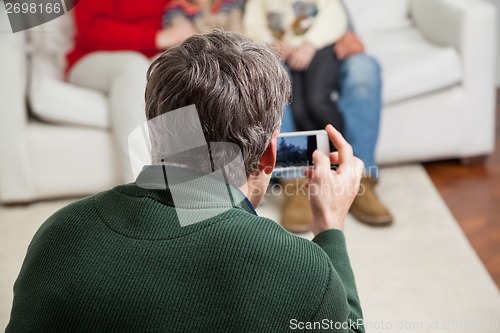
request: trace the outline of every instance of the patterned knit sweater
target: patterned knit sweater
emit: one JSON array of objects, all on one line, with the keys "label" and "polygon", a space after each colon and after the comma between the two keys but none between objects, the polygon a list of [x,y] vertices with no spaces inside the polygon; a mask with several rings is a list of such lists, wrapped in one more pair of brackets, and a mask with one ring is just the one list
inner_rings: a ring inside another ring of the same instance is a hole
[{"label": "patterned knit sweater", "polygon": [[[215,185],[207,186],[186,186],[175,190],[190,200],[174,202],[170,187],[154,189],[128,184],[78,201],[58,211],[43,224],[32,241],[14,289],[14,302],[7,333],[42,332],[273,332],[306,331],[363,332],[361,311],[353,275],[346,250],[342,231],[330,230],[317,235],[312,242],[289,234],[273,221],[256,215],[248,200],[235,200],[229,203],[223,198],[228,185]],[[161,167],[150,167],[143,170],[142,177],[161,172]],[[202,222],[181,226],[178,217],[184,218]]]},{"label": "patterned knit sweater", "polygon": [[306,41],[312,44],[319,50],[334,43],[346,33],[348,23],[346,13],[340,0],[305,0],[301,1],[293,0],[247,0],[244,17],[244,31],[247,36],[257,41],[271,43],[278,41],[283,42],[292,48],[297,48]]}]

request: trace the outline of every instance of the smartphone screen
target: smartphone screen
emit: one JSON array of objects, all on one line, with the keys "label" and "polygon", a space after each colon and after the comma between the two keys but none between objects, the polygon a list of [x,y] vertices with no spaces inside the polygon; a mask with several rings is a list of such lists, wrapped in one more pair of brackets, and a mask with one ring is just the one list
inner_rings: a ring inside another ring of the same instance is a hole
[{"label": "smartphone screen", "polygon": [[278,137],[276,168],[312,166],[313,165],[312,158],[312,154],[318,147],[316,135],[303,135],[305,136],[300,136]]}]

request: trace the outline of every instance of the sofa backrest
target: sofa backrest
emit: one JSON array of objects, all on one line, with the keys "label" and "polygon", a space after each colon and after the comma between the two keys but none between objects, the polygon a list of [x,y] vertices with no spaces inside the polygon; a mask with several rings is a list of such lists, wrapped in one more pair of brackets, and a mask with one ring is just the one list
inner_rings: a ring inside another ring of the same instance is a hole
[{"label": "sofa backrest", "polygon": [[[74,44],[73,38],[75,31],[72,11],[42,25],[33,28],[29,30],[30,45],[33,50],[32,57],[32,72],[34,77],[41,76],[61,80],[63,75],[66,62],[66,55],[72,48]],[[387,30],[400,29],[411,25],[409,14],[409,0],[343,0],[346,7],[353,22],[356,32],[362,34]]]},{"label": "sofa backrest", "polygon": [[36,78],[40,76],[61,80],[63,76],[66,65],[66,54],[72,49],[74,44],[73,39],[75,30],[73,22],[73,14],[70,12],[44,24],[40,25],[29,30],[29,42],[32,53],[31,57],[32,67],[32,77]]},{"label": "sofa backrest", "polygon": [[407,27],[411,25],[409,14],[410,10],[410,0],[342,0],[347,8],[356,32],[360,34],[367,34],[377,32],[399,29]]}]

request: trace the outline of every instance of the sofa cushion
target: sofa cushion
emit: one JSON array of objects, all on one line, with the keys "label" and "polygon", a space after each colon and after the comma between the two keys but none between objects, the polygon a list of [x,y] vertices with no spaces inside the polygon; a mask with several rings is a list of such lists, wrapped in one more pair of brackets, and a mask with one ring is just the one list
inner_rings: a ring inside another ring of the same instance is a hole
[{"label": "sofa cushion", "polygon": [[409,16],[409,0],[343,0],[346,7],[347,8],[356,32],[361,33],[399,29],[409,27],[411,23]]},{"label": "sofa cushion", "polygon": [[71,85],[64,80],[64,72],[66,65],[66,54],[73,48],[73,37],[74,31],[72,15],[66,14],[44,24],[33,28],[29,30],[29,36],[31,52],[31,80],[28,92],[30,106],[33,114],[44,121],[61,124],[89,126],[103,128],[109,128],[107,101],[106,96],[100,92]]},{"label": "sofa cushion", "polygon": [[107,129],[109,125],[106,96],[98,91],[82,88],[58,80],[46,79],[34,81],[30,86],[29,91],[29,101],[33,114],[43,121],[59,124],[88,126]]},{"label": "sofa cushion", "polygon": [[384,84],[383,93],[384,103],[394,102],[458,84],[462,81],[462,69],[459,53],[452,47],[443,47],[432,44],[425,39],[418,30],[411,28],[384,33],[361,35],[366,47],[367,52],[378,59],[382,67]]}]

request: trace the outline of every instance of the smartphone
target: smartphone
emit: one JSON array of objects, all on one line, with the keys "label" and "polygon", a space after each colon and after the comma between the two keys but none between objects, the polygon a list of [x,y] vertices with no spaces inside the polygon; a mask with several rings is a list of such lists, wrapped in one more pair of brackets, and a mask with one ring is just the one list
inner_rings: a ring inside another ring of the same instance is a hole
[{"label": "smartphone", "polygon": [[277,171],[288,169],[299,169],[310,166],[313,166],[312,155],[315,150],[319,150],[323,152],[328,156],[330,152],[330,146],[328,136],[326,130],[319,130],[317,131],[307,131],[283,133],[278,136],[277,153],[277,159],[275,169]]}]

